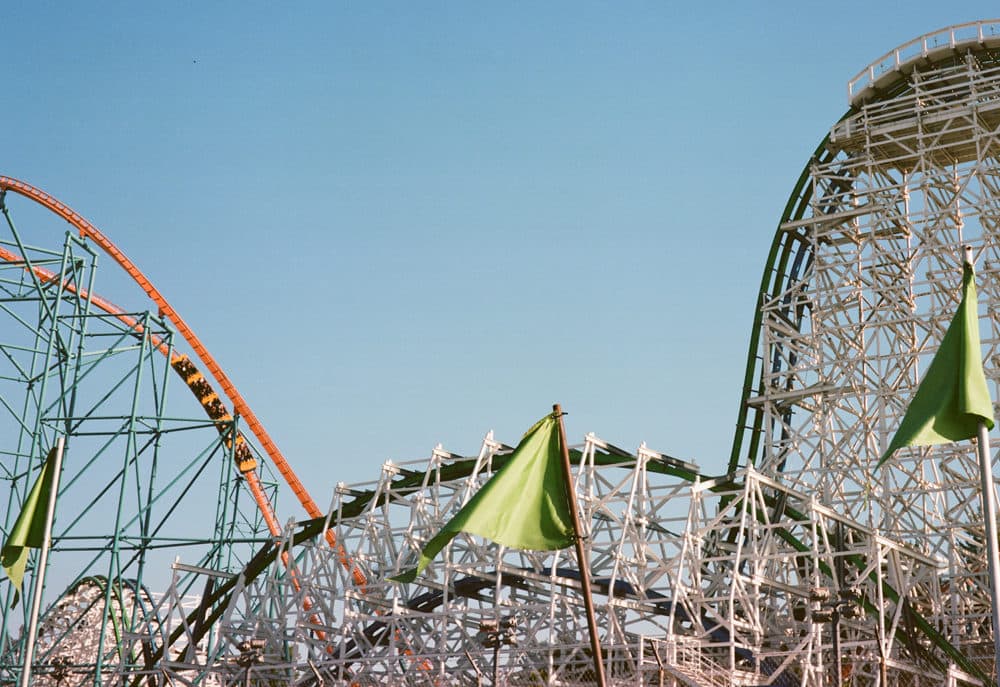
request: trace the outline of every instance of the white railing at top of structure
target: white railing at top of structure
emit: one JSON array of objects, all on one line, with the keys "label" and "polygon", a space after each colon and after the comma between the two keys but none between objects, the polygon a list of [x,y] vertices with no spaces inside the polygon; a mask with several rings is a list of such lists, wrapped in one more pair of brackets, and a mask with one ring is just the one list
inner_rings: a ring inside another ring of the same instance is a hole
[{"label": "white railing at top of structure", "polygon": [[894,49],[873,62],[848,82],[848,105],[853,105],[855,98],[884,74],[900,69],[903,65],[914,60],[927,57],[930,53],[942,49],[955,49],[965,45],[982,44],[989,38],[1000,39],[1000,18],[955,25],[920,36]]}]

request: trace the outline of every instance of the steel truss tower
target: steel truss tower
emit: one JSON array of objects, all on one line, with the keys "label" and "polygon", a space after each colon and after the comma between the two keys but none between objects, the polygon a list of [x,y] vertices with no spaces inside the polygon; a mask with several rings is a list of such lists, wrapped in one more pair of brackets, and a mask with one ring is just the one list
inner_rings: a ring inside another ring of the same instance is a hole
[{"label": "steel truss tower", "polygon": [[[177,556],[217,570],[242,569],[248,556],[268,535],[261,513],[242,488],[237,463],[236,420],[217,421],[201,416],[195,399],[176,397],[171,381],[187,356],[176,355],[174,330],[158,315],[146,310],[126,311],[99,297],[99,255],[90,241],[66,232],[66,224],[45,210],[8,191],[6,177],[0,185],[0,367],[0,475],[5,484],[4,540],[56,436],[65,437],[66,449],[43,608],[32,685],[60,687],[114,683],[158,648],[150,641],[149,628],[157,627],[154,591],[171,584],[170,561]],[[0,682],[15,684],[21,671],[22,631],[30,604],[35,561],[32,555],[20,603],[6,578],[0,588]],[[175,588],[189,594],[194,577],[189,574],[174,578]],[[203,523],[194,532],[191,522]]]}]

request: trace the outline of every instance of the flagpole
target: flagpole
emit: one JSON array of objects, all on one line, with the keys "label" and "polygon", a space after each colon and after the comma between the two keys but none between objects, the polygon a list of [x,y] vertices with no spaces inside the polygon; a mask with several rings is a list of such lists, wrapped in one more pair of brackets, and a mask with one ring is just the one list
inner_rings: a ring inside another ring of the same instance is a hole
[{"label": "flagpole", "polygon": [[988,430],[984,422],[979,422],[978,427],[977,447],[980,469],[982,496],[985,526],[985,536],[988,555],[988,567],[990,578],[990,584],[996,674],[1000,680],[1000,604],[998,604],[998,590],[1000,590],[1000,549],[998,545],[996,524],[997,510],[993,475],[991,462]]},{"label": "flagpole", "polygon": [[31,608],[24,652],[24,659],[20,682],[20,687],[29,687],[33,657],[47,562],[48,553],[51,543],[51,533],[60,477],[64,446],[64,437],[60,436],[57,440],[54,463],[51,467],[54,471],[47,507],[43,540],[36,568]]},{"label": "flagpole", "polygon": [[[998,604],[998,593],[1000,593],[1000,545],[997,538],[997,513],[996,494],[993,476],[989,434],[989,429],[984,421],[980,420],[977,427],[977,451],[980,469],[982,500],[990,586],[995,659],[995,678],[1000,681],[1000,604]],[[971,245],[965,245],[964,250],[964,260],[971,265],[975,265]],[[981,356],[978,339],[976,345],[976,353]],[[978,309],[974,316],[978,318]]]},{"label": "flagpole", "polygon": [[571,471],[571,466],[561,408],[559,404],[553,404],[553,411],[558,419],[563,470],[571,515],[572,515],[575,536],[574,538],[578,565],[581,575],[582,590],[587,617],[590,640],[598,686],[602,687],[606,685],[601,647],[599,641],[590,583],[590,565],[583,546],[583,533],[581,529]]}]

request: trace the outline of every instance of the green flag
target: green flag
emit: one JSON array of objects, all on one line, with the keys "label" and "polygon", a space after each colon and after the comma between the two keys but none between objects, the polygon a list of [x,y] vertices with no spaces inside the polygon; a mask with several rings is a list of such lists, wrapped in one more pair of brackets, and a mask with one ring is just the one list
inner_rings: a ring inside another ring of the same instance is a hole
[{"label": "green flag", "polygon": [[416,567],[389,579],[399,582],[412,582],[441,550],[460,532],[475,534],[512,548],[534,550],[556,550],[570,546],[574,540],[574,530],[567,490],[562,472],[558,418],[552,413],[536,423],[524,436],[509,460],[423,548]]},{"label": "green flag", "polygon": [[970,438],[977,436],[979,422],[983,422],[990,429],[994,428],[993,409],[983,368],[978,323],[978,307],[973,265],[966,261],[963,270],[962,299],[951,323],[893,438],[877,466],[881,466],[899,447],[937,445]]},{"label": "green flag", "polygon": [[52,447],[39,475],[26,498],[22,509],[9,534],[0,552],[0,561],[16,591],[15,604],[20,595],[24,574],[29,554],[28,548],[42,548],[46,522],[46,515],[55,473],[54,465],[56,458],[57,447]]}]

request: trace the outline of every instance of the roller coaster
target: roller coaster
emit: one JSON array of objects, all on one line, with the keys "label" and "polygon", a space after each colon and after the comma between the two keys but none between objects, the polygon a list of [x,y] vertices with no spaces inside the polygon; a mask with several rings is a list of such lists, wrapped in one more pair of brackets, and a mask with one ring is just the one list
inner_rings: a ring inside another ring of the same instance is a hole
[{"label": "roller coaster", "polygon": [[[884,469],[874,469],[956,307],[964,244],[976,253],[985,367],[993,398],[1000,398],[1000,46],[1000,19],[957,25],[919,37],[877,59],[848,83],[848,109],[823,138],[800,175],[778,223],[762,277],[728,471],[718,476],[643,444],[628,451],[588,433],[571,452],[610,684],[763,687],[995,685],[990,598],[974,448],[964,444],[902,449]],[[458,456],[437,445],[424,462],[384,464],[374,482],[338,486],[328,507],[320,508],[224,371],[166,298],[103,232],[51,195],[23,181],[0,175],[0,478],[9,482],[5,536],[57,435],[67,442],[32,684],[47,687],[86,685],[587,685],[595,681],[580,596],[580,568],[565,552],[520,552],[460,534],[416,582],[401,585],[386,579],[410,566],[423,545],[510,455],[511,447],[487,433],[477,456]],[[20,605],[4,579],[0,683],[13,684],[21,674],[28,587]],[[309,519],[282,525],[276,498],[286,487]],[[112,292],[137,303],[123,308],[106,297]]]}]

